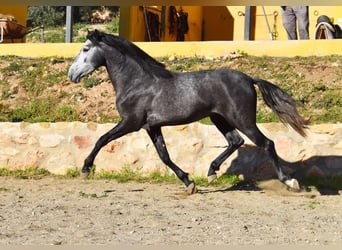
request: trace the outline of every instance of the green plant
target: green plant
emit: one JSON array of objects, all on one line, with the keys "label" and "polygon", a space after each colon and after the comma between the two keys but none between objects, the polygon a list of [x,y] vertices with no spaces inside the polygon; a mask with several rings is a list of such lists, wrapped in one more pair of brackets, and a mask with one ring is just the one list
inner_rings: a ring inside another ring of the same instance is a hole
[{"label": "green plant", "polygon": [[23,121],[30,122],[45,122],[68,121],[78,120],[78,113],[74,107],[66,105],[59,105],[58,100],[51,96],[42,99],[38,99],[34,102],[30,103],[29,105],[17,108],[7,111],[7,115],[12,122],[19,122]]},{"label": "green plant", "polygon": [[10,98],[12,94],[11,94],[10,90],[4,89],[2,92],[1,99],[6,99]]},{"label": "green plant", "polygon": [[[119,171],[114,171],[100,170],[99,172],[95,172],[89,175],[89,178],[98,179],[115,180],[120,183],[124,183],[132,181],[138,182],[161,183],[176,183],[180,184],[181,182],[176,175],[172,172],[167,171],[166,173],[162,173],[159,171],[154,171],[148,174],[147,175],[138,170],[130,168],[129,166],[125,166]],[[209,185],[213,186],[222,186],[233,185],[241,181],[236,175],[230,175],[224,174],[216,180]],[[206,177],[193,176],[191,178],[196,184],[206,186],[209,184]]]},{"label": "green plant", "polygon": [[320,204],[319,202],[315,200],[311,200],[311,202],[310,200],[307,206],[309,207],[307,208],[314,209]]},{"label": "green plant", "polygon": [[196,184],[204,186],[209,186],[207,185],[219,187],[224,186],[230,186],[238,183],[241,181],[238,176],[229,174],[223,174],[220,176],[214,181],[209,184],[207,178],[208,177],[200,177],[196,176],[191,179],[196,183]]},{"label": "green plant", "polygon": [[172,71],[179,72],[186,72],[195,70],[199,70],[199,67],[201,63],[205,61],[205,59],[201,57],[193,57],[189,58],[181,58],[174,60],[172,65],[171,66],[170,70]]},{"label": "green plant", "polygon": [[108,25],[107,31],[110,33],[119,33],[119,26],[120,18],[117,14]]},{"label": "green plant", "polygon": [[57,30],[50,28],[50,29],[49,33],[44,36],[44,41],[48,43],[61,43],[65,42],[65,32],[58,30]]},{"label": "green plant", "polygon": [[97,77],[95,77],[89,76],[85,78],[84,81],[84,87],[87,88],[91,88],[100,84],[102,80],[101,78]]},{"label": "green plant", "polygon": [[171,183],[180,183],[180,181],[176,175],[172,173],[172,174],[168,172],[164,174],[163,174],[159,171],[154,171],[152,172],[145,178],[150,181],[148,182],[159,183],[166,183],[164,182]]},{"label": "green plant", "polygon": [[22,179],[39,179],[48,176],[52,175],[51,174],[49,171],[43,168],[33,167],[27,167],[29,168],[21,169],[16,169],[0,168],[0,176],[8,176],[17,178]]},{"label": "green plant", "polygon": [[250,55],[248,53],[242,50],[237,50],[237,53],[245,57],[248,57]]},{"label": "green plant", "polygon": [[65,18],[65,7],[61,6],[55,7],[57,6],[30,6],[28,9],[28,18],[29,24],[33,27],[41,25],[48,26],[53,26],[60,25],[64,24]]},{"label": "green plant", "polygon": [[7,68],[7,71],[10,72],[12,72],[19,71],[21,67],[20,66],[18,63],[14,62],[12,62],[12,64],[11,62]]},{"label": "green plant", "polygon": [[226,184],[234,185],[242,181],[241,180],[237,175],[236,175],[229,174],[225,174],[221,175],[216,181],[215,179],[216,185],[228,185]]},{"label": "green plant", "polygon": [[75,178],[80,176],[80,170],[77,168],[68,168],[66,171],[65,177],[66,176],[68,178]]},{"label": "green plant", "polygon": [[213,124],[211,120],[210,121],[210,117],[207,117],[202,119],[201,118],[200,123],[207,125],[212,125]]},{"label": "green plant", "polygon": [[61,105],[56,108],[53,115],[53,121],[73,121],[78,119],[78,112],[74,109],[76,108],[66,105]]},{"label": "green plant", "polygon": [[[142,176],[138,171],[135,171],[128,166],[124,166],[119,172],[112,172],[112,178],[121,183],[122,183],[130,181],[140,181]],[[103,172],[102,170],[102,176],[104,176]]]}]

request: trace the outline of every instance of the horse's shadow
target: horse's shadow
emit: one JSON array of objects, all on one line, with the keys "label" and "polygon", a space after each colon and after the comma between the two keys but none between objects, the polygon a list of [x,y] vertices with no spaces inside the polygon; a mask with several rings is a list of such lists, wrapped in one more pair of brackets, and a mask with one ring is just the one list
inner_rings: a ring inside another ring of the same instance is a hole
[{"label": "horse's shadow", "polygon": [[[314,156],[302,161],[290,162],[280,159],[280,163],[285,173],[298,180],[304,186],[304,190],[307,187],[314,186],[323,195],[338,195],[340,190],[342,190],[342,156],[331,155],[329,156]],[[264,150],[258,147],[250,145],[238,148],[238,156],[232,161],[230,166],[226,172],[228,174],[243,175],[245,181],[228,188],[220,191],[233,191],[238,190],[255,191],[259,191],[262,189],[257,185],[257,181],[262,181],[274,179],[278,179],[274,169],[272,159],[266,154]]]}]

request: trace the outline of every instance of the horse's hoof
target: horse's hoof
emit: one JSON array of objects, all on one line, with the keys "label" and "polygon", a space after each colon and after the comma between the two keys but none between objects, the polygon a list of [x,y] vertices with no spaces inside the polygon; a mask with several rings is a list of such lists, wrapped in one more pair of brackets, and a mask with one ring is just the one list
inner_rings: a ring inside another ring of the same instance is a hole
[{"label": "horse's hoof", "polygon": [[295,179],[290,179],[288,180],[287,180],[284,182],[287,186],[295,191],[300,191],[300,187],[299,182]]},{"label": "horse's hoof", "polygon": [[195,183],[192,182],[192,183],[187,186],[186,188],[186,192],[189,196],[190,195],[197,193],[197,188],[195,184]]},{"label": "horse's hoof", "polygon": [[215,174],[211,175],[207,177],[208,183],[210,183],[214,181],[216,178],[217,180],[217,176],[218,175]]},{"label": "horse's hoof", "polygon": [[81,180],[87,180],[89,175],[89,174],[90,173],[86,172],[87,173],[81,172],[80,176]]}]

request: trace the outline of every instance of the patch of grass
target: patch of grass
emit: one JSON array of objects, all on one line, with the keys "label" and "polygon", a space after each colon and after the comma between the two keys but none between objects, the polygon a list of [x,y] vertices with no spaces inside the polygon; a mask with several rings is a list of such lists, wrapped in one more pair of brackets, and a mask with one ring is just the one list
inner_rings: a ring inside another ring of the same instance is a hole
[{"label": "patch of grass", "polygon": [[299,99],[302,105],[299,108],[303,115],[311,118],[311,122],[317,123],[341,122],[342,120],[342,114],[341,110],[342,106],[341,89],[336,88],[332,87],[320,82],[316,83],[313,83],[309,89],[306,92],[300,93],[300,96],[296,98]]},{"label": "patch of grass", "polygon": [[87,88],[91,88],[100,84],[101,84],[102,80],[100,77],[99,77],[88,76],[87,78],[86,76],[83,82],[84,82],[84,87]]},{"label": "patch of grass", "polygon": [[256,117],[257,124],[258,123],[262,123],[275,122],[279,122],[279,118],[269,109],[268,108],[266,109],[261,109],[257,110]]},{"label": "patch of grass", "polygon": [[9,99],[11,97],[12,93],[11,94],[10,90],[6,89],[5,88],[2,92],[1,98],[2,100],[7,99]]},{"label": "patch of grass", "polygon": [[145,182],[154,183],[181,183],[181,182],[173,173],[169,174],[170,173],[163,174],[159,171],[154,171],[148,174],[147,175],[138,170],[134,170],[129,167],[130,166],[125,166],[119,171],[108,171],[102,170],[97,173],[95,173],[94,178],[99,179],[109,179],[118,181],[120,183],[124,183],[132,181],[143,183]]},{"label": "patch of grass", "polygon": [[[183,184],[173,172],[162,173],[159,171],[154,171],[148,174],[147,175],[138,170],[132,170],[129,166],[125,166],[119,171],[111,171],[101,170],[90,175],[90,178],[95,179],[100,179],[115,180],[120,183],[124,183],[132,181],[144,183],[144,182],[155,183],[170,183]],[[224,174],[209,185],[212,186],[221,186],[234,185],[240,181],[237,175],[228,175]],[[206,177],[191,176],[191,179],[198,185],[207,186],[208,182]]]},{"label": "patch of grass", "polygon": [[199,70],[202,62],[208,61],[204,58],[200,57],[192,57],[190,58],[181,58],[171,61],[173,62],[169,69],[172,71],[179,72],[185,72]]},{"label": "patch of grass", "polygon": [[241,55],[246,57],[250,55],[246,52],[242,50],[237,50],[237,53]]},{"label": "patch of grass", "polygon": [[51,96],[45,98],[39,99],[31,103],[26,106],[16,108],[12,110],[8,110],[4,112],[8,118],[12,122],[23,122],[21,121],[30,122],[45,122],[68,121],[72,121],[77,120],[79,115],[77,111],[74,107],[66,105],[59,105],[59,100]]},{"label": "patch of grass", "polygon": [[63,59],[53,58],[32,58],[10,57],[3,57],[7,60],[9,60],[9,66],[1,69],[0,70],[4,75],[6,77],[13,75],[14,73],[20,75],[20,85],[27,93],[27,94],[35,97],[40,96],[47,87],[57,84],[66,78],[67,74],[67,68],[55,70],[51,66],[57,63],[65,62]]},{"label": "patch of grass", "polygon": [[14,62],[11,62],[7,68],[6,70],[9,72],[12,72],[19,71],[21,67],[18,63]]},{"label": "patch of grass", "polygon": [[233,185],[238,183],[241,182],[240,178],[236,175],[229,174],[225,174],[221,175],[216,181],[215,179],[216,185],[225,185],[229,184]]},{"label": "patch of grass", "polygon": [[57,84],[65,79],[66,79],[67,73],[67,68],[63,69],[65,70],[57,71],[53,71],[49,73],[49,74],[44,77],[46,85],[47,86],[52,86]]},{"label": "patch of grass", "polygon": [[225,174],[224,174],[220,176],[214,181],[209,184],[207,178],[208,177],[192,177],[192,179],[197,185],[204,186],[208,186],[223,187],[230,186],[238,183],[241,182],[241,181],[237,175]]},{"label": "patch of grass", "polygon": [[47,170],[42,168],[34,167],[28,167],[30,168],[20,169],[16,169],[0,168],[0,176],[13,177],[21,179],[40,179],[47,176],[51,176],[51,173]]},{"label": "patch of grass", "polygon": [[210,118],[208,117],[201,119],[199,122],[206,125],[213,125],[213,124]]},{"label": "patch of grass", "polygon": [[89,176],[93,176],[94,179],[112,179],[118,181],[119,183],[123,183],[127,182],[132,181],[142,182],[145,178],[142,174],[141,172],[134,170],[128,166],[124,166],[120,171],[106,171],[102,170],[91,175]]},{"label": "patch of grass", "polygon": [[[146,182],[151,183],[164,183],[183,184],[174,173],[167,171],[166,173],[162,173],[156,170],[148,174],[145,174],[138,170],[134,170],[128,166],[124,166],[121,170],[115,171],[101,170],[97,172],[95,170],[96,167],[94,165],[88,179],[96,179],[115,180],[120,183],[124,183],[133,181],[142,183]],[[234,185],[240,181],[237,175],[228,175],[224,174],[209,185],[214,186],[221,186]],[[76,178],[80,176],[80,170],[76,168],[71,168],[66,171],[66,177],[71,178]],[[207,186],[208,184],[207,178],[205,177],[192,176],[191,179],[198,185]]]},{"label": "patch of grass", "polygon": [[73,178],[80,177],[80,170],[77,168],[69,168],[66,170],[65,177],[69,178]]},{"label": "patch of grass", "polygon": [[74,109],[76,108],[66,105],[61,105],[56,108],[54,114],[52,114],[52,117],[53,121],[73,121],[78,119],[78,114],[77,110]]},{"label": "patch of grass", "polygon": [[[25,90],[28,93],[33,96],[38,96],[46,89],[47,85],[43,78],[42,77],[47,70],[46,66],[43,65],[45,64],[32,64],[30,67],[22,71],[21,74],[22,76],[21,85]],[[41,79],[38,82],[37,79]]]},{"label": "patch of grass", "polygon": [[307,205],[309,209],[313,209],[312,210],[316,208],[320,203],[319,202],[315,200],[310,200],[312,201],[309,201],[308,205]]},{"label": "patch of grass", "polygon": [[65,31],[58,26],[48,26],[44,27],[44,41],[42,35],[42,34],[40,29],[27,35],[26,38],[26,42],[36,43],[38,42],[57,43],[61,43],[65,42]]},{"label": "patch of grass", "polygon": [[181,183],[181,182],[175,174],[171,173],[162,174],[160,171],[154,171],[150,173],[149,174],[146,178],[149,182],[154,183]]}]

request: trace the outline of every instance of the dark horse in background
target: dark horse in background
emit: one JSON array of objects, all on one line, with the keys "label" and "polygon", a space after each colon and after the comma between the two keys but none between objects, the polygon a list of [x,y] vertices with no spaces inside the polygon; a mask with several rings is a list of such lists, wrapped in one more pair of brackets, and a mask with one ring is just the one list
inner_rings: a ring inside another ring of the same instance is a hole
[{"label": "dark horse in background", "polygon": [[236,130],[242,132],[258,146],[264,148],[273,160],[276,172],[280,181],[293,188],[300,188],[297,180],[291,179],[282,172],[273,142],[262,134],[256,124],[256,92],[254,85],[258,86],[267,105],[277,114],[281,121],[288,124],[301,135],[305,136],[305,121],[298,113],[293,99],[286,93],[276,86],[264,80],[251,77],[241,72],[228,69],[207,70],[195,72],[178,73],[167,70],[164,65],[152,58],[139,48],[129,41],[122,38],[95,30],[88,33],[87,40],[71,66],[68,73],[69,78],[74,82],[79,82],[81,78],[89,74],[101,66],[105,66],[109,75],[116,93],[116,106],[121,116],[122,120],[112,129],[99,138],[89,156],[85,159],[82,171],[82,176],[87,176],[100,149],[111,141],[127,134],[144,128],[150,137],[162,161],[175,172],[177,176],[185,185],[189,194],[196,192],[195,183],[188,178],[188,174],[181,169],[170,159],[161,130],[162,126],[186,124],[209,116],[212,122],[227,140],[228,146],[210,165],[208,173],[208,182],[212,181],[217,177],[216,172],[227,158],[245,142]]}]

